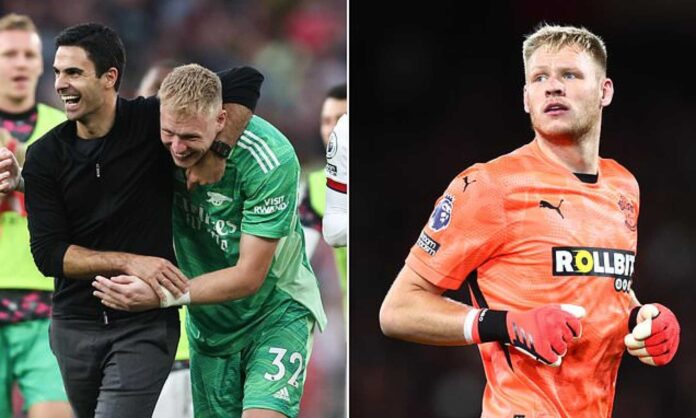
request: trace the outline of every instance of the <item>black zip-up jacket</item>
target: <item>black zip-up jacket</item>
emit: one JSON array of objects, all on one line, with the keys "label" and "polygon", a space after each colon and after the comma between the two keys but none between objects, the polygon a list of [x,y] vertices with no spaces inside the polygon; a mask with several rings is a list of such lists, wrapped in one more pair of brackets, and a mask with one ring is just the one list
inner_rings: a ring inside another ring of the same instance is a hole
[{"label": "black zip-up jacket", "polygon": [[[135,314],[105,308],[93,294],[92,280],[66,278],[63,269],[64,254],[71,244],[99,251],[114,251],[165,258],[175,263],[172,239],[171,213],[172,209],[172,174],[174,166],[169,153],[160,141],[159,102],[156,97],[129,100],[118,97],[114,126],[105,137],[86,142],[77,138],[76,121],[67,121],[57,126],[29,147],[23,173],[32,253],[38,269],[48,277],[55,277],[55,290],[53,298],[53,317],[63,319],[90,319],[105,320],[130,316]],[[219,73],[223,86],[223,102],[238,103],[254,110],[264,78],[259,72],[249,67],[241,67]]]}]

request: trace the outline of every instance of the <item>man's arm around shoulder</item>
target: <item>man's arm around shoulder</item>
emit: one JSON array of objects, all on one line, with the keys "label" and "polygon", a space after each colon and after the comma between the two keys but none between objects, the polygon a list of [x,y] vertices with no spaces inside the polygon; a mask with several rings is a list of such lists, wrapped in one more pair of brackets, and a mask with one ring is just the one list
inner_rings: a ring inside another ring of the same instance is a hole
[{"label": "man's arm around shoulder", "polygon": [[[250,121],[260,96],[260,88],[264,80],[263,75],[252,67],[238,67],[217,73],[221,80],[222,85],[223,107],[227,114],[226,122],[217,139],[230,146],[234,146],[246,128]],[[191,190],[198,185],[206,185],[216,183],[223,177],[226,159],[209,150],[197,164],[187,170],[187,188]]]}]

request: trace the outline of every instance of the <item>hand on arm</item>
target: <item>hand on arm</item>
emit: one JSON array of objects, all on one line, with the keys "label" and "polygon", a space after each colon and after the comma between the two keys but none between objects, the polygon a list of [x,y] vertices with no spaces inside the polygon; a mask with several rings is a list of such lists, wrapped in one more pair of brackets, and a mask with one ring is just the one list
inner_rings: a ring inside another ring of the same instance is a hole
[{"label": "hand on arm", "polygon": [[496,311],[485,309],[477,309],[451,300],[441,295],[445,290],[434,285],[405,265],[384,300],[380,314],[380,322],[385,335],[425,344],[442,345],[465,345],[496,341],[511,345],[522,352],[547,365],[558,366],[566,353],[568,345],[576,338],[580,337],[582,329],[579,319],[584,316],[584,308],[572,305],[549,305],[526,311]]},{"label": "hand on arm", "polygon": [[93,294],[100,298],[105,305],[115,309],[130,311],[139,311],[161,307],[173,306],[190,303],[195,304],[205,304],[218,303],[242,298],[253,294],[261,287],[270,267],[278,240],[264,238],[243,234],[240,243],[240,258],[235,266],[201,275],[191,282],[190,292],[174,301],[170,298],[160,300],[149,285],[139,278],[134,276],[119,276],[109,279],[102,277],[97,277],[92,285],[97,289]]},{"label": "hand on arm", "polygon": [[138,277],[134,276],[121,275],[110,279],[100,276],[96,276],[93,286],[97,289],[92,293],[99,298],[105,306],[119,310],[135,312],[158,308],[163,306],[157,294],[153,291],[152,287]]},{"label": "hand on arm", "polygon": [[188,290],[188,280],[180,270],[170,262],[164,258],[137,255],[119,252],[108,252],[96,251],[77,246],[72,244],[65,253],[63,269],[66,277],[90,279],[98,275],[114,275],[124,273],[128,275],[137,276],[147,283],[162,301],[166,300],[166,295],[162,289],[163,286],[176,297],[179,297]]}]

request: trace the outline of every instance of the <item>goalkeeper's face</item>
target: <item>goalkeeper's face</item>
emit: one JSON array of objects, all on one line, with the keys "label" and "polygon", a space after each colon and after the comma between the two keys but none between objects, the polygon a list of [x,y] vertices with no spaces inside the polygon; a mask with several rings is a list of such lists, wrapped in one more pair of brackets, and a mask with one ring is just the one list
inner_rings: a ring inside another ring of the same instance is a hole
[{"label": "goalkeeper's face", "polygon": [[165,103],[161,103],[160,112],[161,140],[172,156],[175,165],[182,168],[189,168],[196,164],[208,151],[212,143],[224,125],[226,114],[220,107],[219,111],[203,112],[183,112],[179,109],[170,109]]},{"label": "goalkeeper's face", "polygon": [[524,89],[524,101],[525,109],[530,115],[532,124],[537,135],[550,140],[577,140],[584,137],[589,133],[598,132],[601,121],[601,109],[610,103],[613,93],[613,84],[591,55],[578,47],[566,46],[558,50],[541,47],[531,55],[527,63],[526,83]]}]

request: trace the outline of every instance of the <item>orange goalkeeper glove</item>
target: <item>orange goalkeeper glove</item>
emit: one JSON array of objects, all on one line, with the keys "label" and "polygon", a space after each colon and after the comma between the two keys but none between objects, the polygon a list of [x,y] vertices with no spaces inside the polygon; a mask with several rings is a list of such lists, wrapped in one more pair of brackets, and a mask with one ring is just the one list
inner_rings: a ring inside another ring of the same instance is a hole
[{"label": "orange goalkeeper glove", "polygon": [[634,308],[629,319],[629,328],[632,332],[625,336],[624,341],[629,354],[636,357],[643,363],[654,366],[661,366],[670,362],[675,355],[679,345],[680,337],[680,328],[678,320],[672,311],[663,305],[655,303],[647,304]]},{"label": "orange goalkeeper glove", "polygon": [[580,337],[582,332],[581,318],[585,317],[585,310],[582,306],[563,304],[553,304],[544,306],[526,311],[497,311],[486,309],[471,309],[465,319],[464,332],[467,343],[474,344],[496,341],[511,345],[523,353],[547,365],[555,367],[560,366],[563,357],[567,352],[568,345],[572,340]]}]

